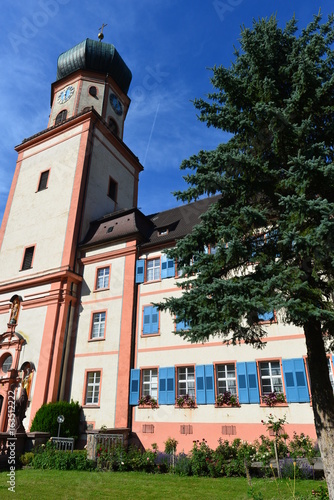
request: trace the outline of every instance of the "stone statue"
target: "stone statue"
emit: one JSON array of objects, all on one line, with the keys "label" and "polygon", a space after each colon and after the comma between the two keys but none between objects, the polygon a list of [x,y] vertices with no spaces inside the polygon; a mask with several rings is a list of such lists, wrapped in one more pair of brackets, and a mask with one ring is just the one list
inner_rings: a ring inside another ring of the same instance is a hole
[{"label": "stone statue", "polygon": [[15,295],[9,300],[12,302],[12,306],[11,308],[9,324],[14,325],[18,324],[17,323],[18,316],[20,307],[20,304],[23,298],[17,295]]},{"label": "stone statue", "polygon": [[22,386],[26,391],[28,400],[29,398],[30,392],[33,375],[34,373],[28,369],[26,373],[24,375],[22,382]]}]

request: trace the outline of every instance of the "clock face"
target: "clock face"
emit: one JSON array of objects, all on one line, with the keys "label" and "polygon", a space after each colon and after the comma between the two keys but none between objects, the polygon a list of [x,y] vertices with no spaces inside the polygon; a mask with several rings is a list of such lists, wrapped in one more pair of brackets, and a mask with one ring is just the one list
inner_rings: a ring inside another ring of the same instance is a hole
[{"label": "clock face", "polygon": [[75,90],[73,86],[69,86],[64,89],[58,94],[57,99],[58,104],[63,104],[69,100],[72,96],[73,95]]},{"label": "clock face", "polygon": [[120,101],[115,94],[111,93],[109,96],[110,103],[113,109],[117,115],[122,115],[123,109],[122,105]]}]

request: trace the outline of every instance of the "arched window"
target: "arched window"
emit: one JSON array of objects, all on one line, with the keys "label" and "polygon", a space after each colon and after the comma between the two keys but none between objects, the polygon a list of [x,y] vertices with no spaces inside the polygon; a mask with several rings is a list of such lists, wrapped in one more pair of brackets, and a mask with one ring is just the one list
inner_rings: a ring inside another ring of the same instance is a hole
[{"label": "arched window", "polygon": [[8,354],[8,355],[3,357],[2,360],[1,365],[1,369],[3,373],[7,373],[11,367],[12,365],[13,359],[11,355],[12,354]]},{"label": "arched window", "polygon": [[67,117],[67,110],[64,110],[57,114],[55,121],[55,125],[58,125],[65,121]]}]

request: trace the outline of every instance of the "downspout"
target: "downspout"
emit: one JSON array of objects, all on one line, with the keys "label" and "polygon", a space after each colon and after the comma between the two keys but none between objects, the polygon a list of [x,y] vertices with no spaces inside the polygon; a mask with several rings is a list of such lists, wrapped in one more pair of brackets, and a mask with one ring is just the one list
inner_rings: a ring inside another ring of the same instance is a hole
[{"label": "downspout", "polygon": [[[131,375],[131,371],[134,367],[135,361],[136,345],[137,315],[138,295],[139,285],[136,281],[136,263],[135,261],[134,284],[134,294],[132,316],[132,320],[131,343],[130,360],[129,383],[129,395],[131,390],[130,383]],[[129,403],[128,408],[128,423],[127,427],[130,429],[130,433],[132,433],[133,413],[133,408]],[[137,253],[136,262],[138,257],[139,251],[139,244],[137,247]]]},{"label": "downspout", "polygon": [[63,400],[64,394],[64,386],[63,388],[64,381],[64,377],[66,380],[66,373],[68,357],[69,345],[68,347],[69,331],[72,326],[73,314],[73,310],[72,301],[70,301],[68,306],[68,310],[64,337],[61,363],[60,372],[60,376],[57,395],[57,401]]}]

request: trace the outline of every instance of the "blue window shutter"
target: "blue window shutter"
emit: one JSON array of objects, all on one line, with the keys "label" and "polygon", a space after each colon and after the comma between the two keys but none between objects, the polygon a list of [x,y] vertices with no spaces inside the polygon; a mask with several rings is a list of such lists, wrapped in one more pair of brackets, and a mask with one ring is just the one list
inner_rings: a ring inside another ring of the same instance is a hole
[{"label": "blue window shutter", "polygon": [[164,254],[162,254],[161,257],[161,279],[163,279],[167,278],[167,256]]},{"label": "blue window shutter", "polygon": [[205,377],[206,397],[206,403],[209,404],[213,404],[215,403],[215,399],[214,378],[214,369],[213,365],[205,365]]},{"label": "blue window shutter", "polygon": [[140,386],[140,369],[131,369],[130,384],[130,397],[129,404],[132,405],[138,405]]},{"label": "blue window shutter", "polygon": [[153,307],[151,306],[145,306],[143,312],[143,334],[149,334],[151,333],[152,317],[152,311]]},{"label": "blue window shutter", "polygon": [[152,307],[151,318],[151,333],[158,333],[159,331],[159,312],[157,308],[156,307]]},{"label": "blue window shutter", "polygon": [[246,363],[244,362],[237,362],[236,365],[237,374],[238,382],[238,392],[239,402],[244,404],[250,402],[249,399],[247,377]]},{"label": "blue window shutter", "polygon": [[176,327],[176,331],[185,330],[189,329],[190,327],[190,325],[189,321],[182,320],[178,320],[178,319],[176,316],[175,323]]},{"label": "blue window shutter", "polygon": [[166,382],[167,396],[167,403],[165,404],[174,405],[175,403],[175,368],[173,367],[168,367],[167,370],[167,378]]},{"label": "blue window shutter", "polygon": [[145,261],[143,260],[137,260],[136,263],[136,283],[143,283],[144,281],[144,277]]},{"label": "blue window shutter", "polygon": [[158,396],[159,404],[167,404],[167,368],[159,368],[159,391]]},{"label": "blue window shutter", "polygon": [[161,279],[163,279],[176,276],[175,275],[175,266],[174,259],[170,259],[164,254],[162,254],[161,259]]},{"label": "blue window shutter", "polygon": [[246,362],[247,377],[249,400],[250,403],[260,403],[259,389],[258,385],[257,366],[255,361],[253,362]]},{"label": "blue window shutter", "polygon": [[206,404],[206,400],[205,379],[205,366],[203,365],[196,365],[195,370],[196,368],[196,400],[197,404]]},{"label": "blue window shutter", "polygon": [[176,331],[178,331],[182,330],[186,328],[186,324],[185,321],[177,321],[177,318],[176,321]]},{"label": "blue window shutter", "polygon": [[285,385],[287,402],[309,402],[310,400],[307,384],[304,362],[302,358],[292,358],[294,359],[282,360],[283,372],[285,381]]},{"label": "blue window shutter", "polygon": [[158,397],[160,405],[168,404],[175,404],[175,372],[174,367],[164,367],[159,369],[159,392]]},{"label": "blue window shutter", "polygon": [[158,333],[159,331],[159,312],[156,307],[152,306],[145,306],[143,312],[143,334],[149,334]]},{"label": "blue window shutter", "polygon": [[275,318],[274,311],[269,311],[262,314],[259,313],[258,316],[258,320],[261,321],[274,321]]},{"label": "blue window shutter", "polygon": [[298,393],[297,389],[296,384],[293,359],[283,359],[282,362],[283,372],[285,383],[286,394],[287,402],[298,402]]},{"label": "blue window shutter", "polygon": [[167,277],[175,277],[175,263],[174,259],[169,259],[168,257],[167,262]]}]

